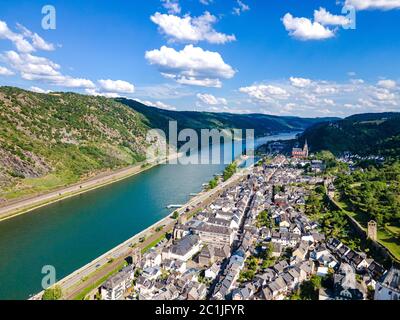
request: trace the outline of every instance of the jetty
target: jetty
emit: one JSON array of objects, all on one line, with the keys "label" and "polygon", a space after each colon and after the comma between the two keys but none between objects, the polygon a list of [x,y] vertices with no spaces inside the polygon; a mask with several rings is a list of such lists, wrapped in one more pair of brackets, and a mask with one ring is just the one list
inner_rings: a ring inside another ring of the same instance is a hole
[{"label": "jetty", "polygon": [[170,204],[172,205],[168,205],[167,208],[170,209],[178,209],[184,206],[183,204]]}]

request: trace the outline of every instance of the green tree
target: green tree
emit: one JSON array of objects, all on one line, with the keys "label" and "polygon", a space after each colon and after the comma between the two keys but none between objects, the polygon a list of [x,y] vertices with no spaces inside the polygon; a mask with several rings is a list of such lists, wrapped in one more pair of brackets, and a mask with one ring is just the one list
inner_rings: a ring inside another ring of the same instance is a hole
[{"label": "green tree", "polygon": [[172,219],[178,219],[179,218],[179,214],[176,210],[172,215]]},{"label": "green tree", "polygon": [[319,296],[319,289],[321,288],[321,284],[322,278],[318,276],[314,275],[310,278],[310,280],[303,282],[300,286],[300,298],[303,300],[318,300]]},{"label": "green tree", "polygon": [[218,183],[218,181],[217,177],[215,177],[209,182],[208,189],[211,190],[217,187]]},{"label": "green tree", "polygon": [[43,292],[42,300],[57,300],[61,299],[62,295],[62,290],[60,286],[58,285],[55,286],[47,289]]},{"label": "green tree", "polygon": [[224,181],[226,181],[230,178],[236,173],[237,169],[237,165],[234,161],[233,163],[229,164],[225,169],[223,173],[223,177]]}]

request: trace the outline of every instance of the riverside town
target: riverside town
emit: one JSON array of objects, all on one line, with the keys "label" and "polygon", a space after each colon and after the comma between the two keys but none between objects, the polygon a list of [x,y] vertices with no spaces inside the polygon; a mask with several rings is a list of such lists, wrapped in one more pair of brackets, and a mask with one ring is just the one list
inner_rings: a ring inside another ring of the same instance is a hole
[{"label": "riverside town", "polygon": [[[0,305],[12,308],[13,315],[33,307],[57,317],[63,305],[90,310],[91,316],[127,307],[127,314],[151,319],[256,318],[270,316],[273,308],[286,317],[317,314],[315,308],[323,308],[322,316],[335,310],[347,315],[346,307],[360,318],[362,311],[379,310],[384,316],[400,297],[400,0],[274,0],[103,0],[63,1],[16,0],[0,2]],[[385,301],[385,307],[374,305]]]}]

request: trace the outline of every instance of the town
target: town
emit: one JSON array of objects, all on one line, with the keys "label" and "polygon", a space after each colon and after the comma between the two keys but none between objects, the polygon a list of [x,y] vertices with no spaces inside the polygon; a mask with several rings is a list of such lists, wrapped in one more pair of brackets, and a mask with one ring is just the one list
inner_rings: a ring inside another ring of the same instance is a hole
[{"label": "town", "polygon": [[313,173],[324,171],[324,164],[320,161],[308,161],[308,147],[306,142],[304,149],[294,149],[291,158],[280,155],[267,159],[262,159],[238,182],[224,190],[215,200],[189,217],[181,215],[169,236],[143,254],[140,249],[134,250],[128,265],[101,285],[96,297],[103,300],[271,300],[298,299],[323,300],[398,300],[400,296],[399,283],[399,269],[393,267],[387,270],[365,252],[357,252],[336,238],[326,236],[320,229],[320,225],[305,214],[304,206],[311,191],[317,185],[323,185],[329,195],[335,192],[332,182],[316,174],[307,174],[299,166],[300,162],[310,163]]}]

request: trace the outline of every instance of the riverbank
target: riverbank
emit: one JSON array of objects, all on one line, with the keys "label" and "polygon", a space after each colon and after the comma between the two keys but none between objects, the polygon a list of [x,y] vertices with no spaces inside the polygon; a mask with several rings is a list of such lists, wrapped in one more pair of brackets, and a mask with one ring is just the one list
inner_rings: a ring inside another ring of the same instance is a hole
[{"label": "riverbank", "polygon": [[[96,281],[96,279],[102,279],[109,270],[105,267],[112,261],[113,264],[117,265],[132,253],[133,248],[137,248],[143,250],[153,244],[155,239],[160,239],[161,235],[171,231],[177,221],[171,218],[170,214],[150,226],[94,260],[65,277],[56,283],[63,289],[64,299],[73,299],[88,286]],[[236,183],[241,179],[247,175],[252,166],[251,167],[242,169],[231,177],[230,179],[222,183],[212,190],[202,192],[194,197],[183,206],[176,210],[180,215],[186,215],[189,217],[194,212],[218,195],[225,189]],[[43,291],[30,298],[32,300],[40,300],[43,293]],[[161,226],[162,230],[157,231]]]},{"label": "riverbank", "polygon": [[2,207],[0,207],[0,222],[32,211],[37,209],[57,202],[69,198],[103,187],[108,185],[128,178],[143,172],[168,161],[176,158],[180,156],[177,152],[167,158],[159,159],[155,159],[150,162],[142,163],[105,174],[103,173],[89,180],[60,189],[48,193],[17,201]]},{"label": "riverbank", "polygon": [[[55,266],[57,280],[62,279],[75,271],[171,213],[166,207],[171,204],[183,204],[191,200],[191,195],[199,193],[203,186],[223,171],[225,167],[223,163],[216,165],[182,165],[179,160],[177,165],[160,165],[137,175],[95,190],[39,208],[30,214],[24,214],[0,223],[0,261],[4,261],[0,266],[0,299],[26,299],[41,290],[42,268],[47,265]],[[239,148],[235,149],[235,157],[240,155]],[[30,262],[27,270],[26,261]]]},{"label": "riverbank", "polygon": [[[74,197],[82,194],[108,185],[128,178],[138,174],[170,160],[175,159],[181,156],[179,153],[175,153],[167,158],[158,158],[146,163],[140,163],[136,165],[108,173],[103,173],[91,179],[65,187],[46,193],[15,201],[11,201],[10,203],[0,207],[0,222],[38,209],[68,198]],[[299,133],[296,131],[294,132],[289,132],[278,135],[273,135],[262,137],[257,139],[257,145],[259,145],[270,139],[273,140],[285,140]]]}]

